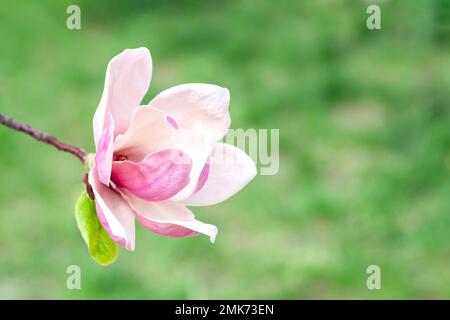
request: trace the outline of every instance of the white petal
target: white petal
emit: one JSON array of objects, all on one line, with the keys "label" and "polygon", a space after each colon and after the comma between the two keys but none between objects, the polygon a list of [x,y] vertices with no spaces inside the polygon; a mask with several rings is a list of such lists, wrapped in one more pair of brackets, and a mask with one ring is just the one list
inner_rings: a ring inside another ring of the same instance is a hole
[{"label": "white petal", "polygon": [[243,151],[231,145],[222,143],[216,143],[209,159],[209,173],[205,184],[200,190],[193,194],[183,202],[187,205],[200,206],[212,205],[224,201],[239,191],[255,177],[257,172],[254,161]]},{"label": "white petal", "polygon": [[127,49],[113,58],[108,64],[103,94],[93,119],[94,137],[95,144],[98,144],[105,120],[105,116],[109,111],[112,114],[115,125],[115,131],[114,136],[123,133],[127,130],[131,115],[135,108],[139,106],[149,87],[152,73],[152,62],[149,50],[145,48],[139,48],[135,49]]},{"label": "white petal", "polygon": [[194,83],[190,84],[184,84],[173,87],[166,90],[157,95],[149,104],[165,112],[177,122],[180,129],[191,129],[195,127],[208,133],[212,140],[217,141],[223,138],[227,131],[230,125],[230,116],[228,111],[230,96],[228,89],[209,84]]},{"label": "white petal", "polygon": [[134,111],[130,121],[130,126],[126,133],[117,137],[114,143],[114,154],[126,155],[128,159],[136,162],[140,161],[153,152],[165,149],[169,149],[172,141],[176,141],[177,130],[167,120],[167,115],[163,112],[155,108],[148,106],[140,106]]}]

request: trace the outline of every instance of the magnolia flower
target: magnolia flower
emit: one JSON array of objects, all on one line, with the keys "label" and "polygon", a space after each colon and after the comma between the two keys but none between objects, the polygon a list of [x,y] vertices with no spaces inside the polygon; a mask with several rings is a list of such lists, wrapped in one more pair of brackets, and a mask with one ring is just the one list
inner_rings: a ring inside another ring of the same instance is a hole
[{"label": "magnolia flower", "polygon": [[93,129],[96,148],[95,160],[89,172],[89,180],[95,199],[97,214],[102,225],[114,241],[129,250],[135,250],[135,218],[147,229],[157,234],[174,237],[181,237],[206,234],[213,243],[218,232],[216,227],[199,221],[186,206],[200,206],[211,205],[224,201],[245,186],[256,174],[255,164],[244,152],[233,146],[219,142],[227,132],[230,125],[229,106],[229,90],[210,84],[185,84],[173,87],[160,93],[147,105],[139,105],[149,87],[152,73],[152,60],[147,48],[125,50],[110,61],[107,68],[103,94],[93,119]]}]

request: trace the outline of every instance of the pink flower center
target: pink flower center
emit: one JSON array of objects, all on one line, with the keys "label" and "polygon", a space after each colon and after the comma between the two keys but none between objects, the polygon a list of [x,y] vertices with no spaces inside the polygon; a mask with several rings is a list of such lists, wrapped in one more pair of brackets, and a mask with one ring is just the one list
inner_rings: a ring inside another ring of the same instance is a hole
[{"label": "pink flower center", "polygon": [[128,160],[128,157],[126,155],[122,155],[118,154],[117,156],[116,153],[113,157],[113,161],[123,161]]}]

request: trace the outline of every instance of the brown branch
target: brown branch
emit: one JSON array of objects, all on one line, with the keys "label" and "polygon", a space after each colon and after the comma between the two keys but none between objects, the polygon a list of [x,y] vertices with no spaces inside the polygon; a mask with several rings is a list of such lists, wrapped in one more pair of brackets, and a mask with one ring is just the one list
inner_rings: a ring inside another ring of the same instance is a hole
[{"label": "brown branch", "polygon": [[52,145],[56,148],[61,151],[70,153],[74,155],[84,164],[86,159],[86,153],[83,149],[64,143],[53,136],[48,135],[44,133],[38,131],[28,125],[17,122],[17,121],[2,114],[0,114],[0,123],[10,128],[27,134],[31,136],[37,140]]},{"label": "brown branch", "polygon": [[86,172],[82,177],[82,181],[85,185],[86,187],[86,191],[89,196],[92,200],[95,200],[95,196],[92,188],[90,184],[89,183],[88,179],[88,175]]}]

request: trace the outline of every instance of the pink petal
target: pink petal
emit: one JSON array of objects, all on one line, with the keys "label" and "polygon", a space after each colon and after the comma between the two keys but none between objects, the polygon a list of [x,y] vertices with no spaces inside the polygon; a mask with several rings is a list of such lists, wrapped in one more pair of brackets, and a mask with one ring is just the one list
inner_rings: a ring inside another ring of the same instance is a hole
[{"label": "pink petal", "polygon": [[95,161],[97,169],[99,179],[104,185],[109,186],[110,179],[112,166],[113,152],[113,143],[114,121],[110,112],[108,114],[105,125],[97,147],[97,151],[95,157]]},{"label": "pink petal", "polygon": [[114,236],[109,225],[105,216],[100,206],[96,202],[96,209],[97,215],[101,224],[103,227],[107,232],[113,241],[114,241],[121,246],[125,248],[127,247],[126,244],[126,240],[123,238],[116,236]]},{"label": "pink petal", "polygon": [[169,144],[171,148],[183,150],[192,160],[192,168],[189,176],[190,180],[186,187],[184,188],[169,200],[180,201],[184,200],[193,194],[198,185],[198,181],[206,163],[209,155],[212,149],[213,143],[208,136],[204,132],[192,130],[191,131],[185,130],[180,130],[179,138]]},{"label": "pink petal", "polygon": [[222,143],[216,143],[209,159],[209,174],[205,184],[200,190],[192,195],[183,202],[187,205],[198,206],[212,205],[224,201],[239,191],[254,178],[257,172],[254,161],[243,151],[231,145]]},{"label": "pink petal", "polygon": [[137,162],[142,161],[142,159],[152,152],[171,148],[171,144],[177,140],[178,131],[167,121],[167,117],[165,113],[155,108],[147,106],[139,106],[134,112],[130,121],[130,126],[126,133],[117,137],[114,143],[114,150],[115,154],[126,155],[128,159]]},{"label": "pink petal", "polygon": [[208,133],[212,140],[217,141],[223,138],[227,131],[230,125],[230,116],[228,110],[230,96],[229,91],[225,88],[209,84],[192,83],[194,84],[185,84],[173,87],[166,90],[157,95],[149,104],[163,111],[175,120],[180,129],[191,129],[196,126]]},{"label": "pink petal", "polygon": [[140,103],[147,91],[150,83],[152,72],[152,62],[150,52],[145,48],[139,48],[135,49],[127,49],[113,58],[108,64],[103,94],[93,119],[94,135],[94,139],[97,146],[105,121],[105,116],[111,111],[115,124],[115,128],[114,137],[126,131],[128,126],[131,115],[134,110]]},{"label": "pink petal", "polygon": [[129,250],[134,250],[135,246],[135,235],[134,214],[131,208],[118,192],[115,191],[111,188],[104,185],[99,181],[95,166],[89,171],[89,183],[93,190],[95,197],[95,201],[97,209],[97,214],[100,221],[112,239]]},{"label": "pink petal", "polygon": [[136,217],[139,222],[143,227],[152,232],[161,235],[173,237],[186,237],[198,235],[199,233],[190,229],[173,224],[169,223],[158,223],[146,218],[141,215],[137,215]]},{"label": "pink petal", "polygon": [[171,200],[178,201],[183,200],[190,196],[195,190],[200,174],[212,149],[213,142],[210,136],[200,128],[184,129],[176,129],[168,123],[165,113],[151,106],[142,106],[137,108],[131,119],[129,130],[123,135],[119,135],[114,142],[114,154],[126,156],[128,160],[135,162],[139,162],[143,160],[145,156],[153,152],[168,149],[177,149],[183,151],[188,157],[192,159],[192,167],[189,176],[190,181],[181,191],[174,196]]},{"label": "pink petal", "polygon": [[194,192],[197,192],[202,189],[206,182],[208,178],[209,174],[209,170],[210,166],[208,161],[204,166],[202,170],[198,179],[196,187]]},{"label": "pink petal", "polygon": [[158,234],[173,237],[182,237],[195,235],[201,233],[210,237],[211,242],[214,242],[217,234],[217,229],[215,226],[198,221],[192,212],[181,204],[173,201],[151,202],[140,199],[126,192],[126,197],[130,205],[136,213],[136,217],[141,224],[146,228],[151,231]]},{"label": "pink petal", "polygon": [[167,121],[173,128],[178,129],[178,125],[174,119],[169,116],[168,115],[166,119]]},{"label": "pink petal", "polygon": [[114,161],[112,167],[112,179],[117,186],[126,189],[136,196],[149,201],[159,201],[168,199],[177,193],[187,185],[189,181],[189,174],[192,166],[191,159],[179,150],[170,149],[153,153],[148,156],[141,162],[137,163],[130,161]]}]

